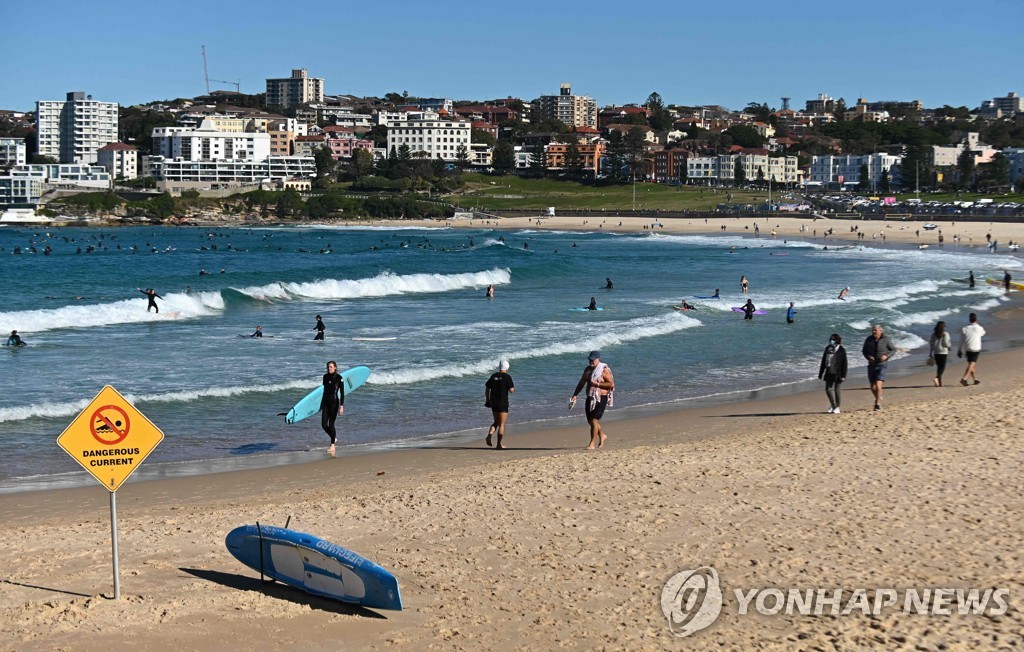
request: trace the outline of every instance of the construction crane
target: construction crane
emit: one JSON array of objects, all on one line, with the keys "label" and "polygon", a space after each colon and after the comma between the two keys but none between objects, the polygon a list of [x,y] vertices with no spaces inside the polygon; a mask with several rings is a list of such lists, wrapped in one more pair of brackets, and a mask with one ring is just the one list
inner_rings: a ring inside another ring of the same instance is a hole
[{"label": "construction crane", "polygon": [[221,84],[232,85],[236,86],[236,93],[240,94],[240,80],[234,82],[219,80],[211,80],[208,75],[208,70],[205,46],[204,44],[202,47],[202,55],[204,70],[204,77],[206,89],[206,94],[210,95],[210,81]]}]

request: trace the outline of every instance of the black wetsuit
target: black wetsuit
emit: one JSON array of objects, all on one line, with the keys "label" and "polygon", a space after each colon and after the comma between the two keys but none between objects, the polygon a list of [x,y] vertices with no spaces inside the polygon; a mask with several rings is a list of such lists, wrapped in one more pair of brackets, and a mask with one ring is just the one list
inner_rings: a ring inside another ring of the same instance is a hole
[{"label": "black wetsuit", "polygon": [[154,291],[150,290],[151,291],[141,291],[148,298],[147,313],[151,309],[155,309],[158,314],[160,309],[156,303],[156,298],[164,299]]},{"label": "black wetsuit", "polygon": [[262,330],[258,330],[248,337],[255,337],[262,338],[263,336]]},{"label": "black wetsuit", "polygon": [[336,372],[323,374],[323,384],[324,390],[321,402],[322,427],[329,437],[332,445],[336,443],[337,437],[335,423],[338,416],[339,407],[344,404],[344,382],[340,374]]},{"label": "black wetsuit", "polygon": [[596,300],[592,299],[588,307],[587,306],[587,310],[597,310],[597,307]]},{"label": "black wetsuit", "polygon": [[315,328],[317,332],[316,337],[315,335],[314,340],[325,340],[325,326],[324,322],[320,319],[318,319]]},{"label": "black wetsuit", "polygon": [[25,342],[21,338],[20,336],[15,334],[10,336],[7,341],[6,346],[25,346]]},{"label": "black wetsuit", "polygon": [[744,320],[752,320],[753,315],[756,309],[756,307],[750,302],[749,302],[743,306],[744,316]]}]

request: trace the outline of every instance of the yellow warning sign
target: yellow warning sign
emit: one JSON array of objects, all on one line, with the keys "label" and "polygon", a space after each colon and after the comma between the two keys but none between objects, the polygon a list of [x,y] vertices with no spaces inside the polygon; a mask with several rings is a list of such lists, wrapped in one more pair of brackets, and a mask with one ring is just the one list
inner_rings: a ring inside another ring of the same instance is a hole
[{"label": "yellow warning sign", "polygon": [[111,386],[105,386],[93,400],[64,431],[56,440],[59,445],[111,492],[115,492],[163,439],[163,433]]}]

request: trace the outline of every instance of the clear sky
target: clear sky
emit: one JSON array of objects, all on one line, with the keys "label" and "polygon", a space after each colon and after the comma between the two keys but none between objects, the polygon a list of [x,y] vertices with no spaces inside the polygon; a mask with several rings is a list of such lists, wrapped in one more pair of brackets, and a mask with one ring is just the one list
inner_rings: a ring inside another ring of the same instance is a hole
[{"label": "clear sky", "polygon": [[[527,100],[557,92],[561,82],[570,82],[575,93],[591,95],[602,105],[642,102],[655,90],[670,104],[718,104],[737,109],[752,101],[781,106],[780,96],[791,96],[794,109],[822,91],[853,104],[856,98],[922,100],[926,106],[978,106],[982,100],[1013,91],[1024,95],[1024,0],[862,0],[856,3],[821,0],[688,2],[653,0],[641,3],[569,0],[435,3],[418,0],[309,0],[293,3],[261,0],[152,2],[148,0],[53,0],[43,3],[4,0],[0,5],[4,36],[0,62],[0,109],[31,110],[38,99],[59,100],[72,90],[86,91],[96,99],[126,104],[199,95],[205,91],[200,47],[206,45],[210,79],[240,81],[242,92],[264,92],[266,77],[288,77],[292,68],[306,67],[312,76],[325,78],[327,94],[378,95],[406,91],[412,95],[477,100],[514,96]],[[211,89],[234,90],[233,85],[211,82]]]}]

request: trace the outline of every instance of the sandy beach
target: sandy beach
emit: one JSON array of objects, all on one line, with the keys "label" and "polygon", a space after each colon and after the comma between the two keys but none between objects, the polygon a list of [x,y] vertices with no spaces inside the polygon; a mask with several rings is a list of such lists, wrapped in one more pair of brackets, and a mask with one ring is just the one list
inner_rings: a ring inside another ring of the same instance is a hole
[{"label": "sandy beach", "polygon": [[[987,234],[997,241],[999,252],[1006,253],[1009,242],[1019,243],[1024,237],[1024,224],[1004,222],[938,222],[939,229],[929,231],[921,227],[929,221],[925,215],[914,219],[862,220],[815,218],[811,216],[788,216],[778,214],[761,218],[723,216],[708,218],[594,217],[541,216],[527,217],[506,217],[488,220],[446,220],[443,225],[459,228],[541,229],[558,230],[602,230],[611,232],[630,233],[649,231],[678,234],[735,235],[753,236],[756,222],[762,237],[770,237],[773,229],[777,239],[798,239],[826,244],[833,241],[846,243],[859,242],[866,245],[892,243],[926,245],[930,248],[939,247],[940,229],[946,249],[961,246],[985,249]],[[440,223],[435,220],[392,220],[369,222],[379,226],[436,227]],[[834,232],[826,238],[825,233],[830,230]],[[858,232],[850,231],[856,225]]]},{"label": "sandy beach", "polygon": [[[1024,348],[982,355],[978,386],[955,385],[964,365],[951,357],[946,388],[934,388],[921,351],[892,365],[912,374],[890,379],[881,412],[873,412],[863,368],[854,370],[844,388],[843,415],[830,415],[822,387],[774,397],[753,393],[726,404],[624,418],[612,412],[605,423],[610,438],[604,451],[586,452],[587,430],[582,415],[569,426],[521,432],[513,404],[506,452],[483,447],[487,416],[481,414],[481,442],[428,446],[282,467],[128,483],[118,492],[122,600],[112,598],[108,494],[101,486],[0,495],[0,532],[9,543],[0,560],[0,650],[207,650],[286,647],[409,650],[630,649],[822,650],[1013,649],[1022,641],[1024,510],[1019,478],[1024,464]],[[242,523],[283,524],[291,516],[291,526],[347,547],[393,571],[401,583],[405,612],[376,612],[322,599],[280,584],[261,586],[258,575],[233,559],[224,546],[225,534]],[[1007,589],[1006,614],[905,614],[896,607],[876,615],[740,614],[735,590],[768,589]],[[720,575],[724,602],[718,621],[686,638],[674,637],[662,612],[661,589],[675,573],[710,566]],[[551,218],[500,220],[499,227],[641,231],[652,220]],[[847,236],[849,222],[773,217],[761,234],[814,239],[800,225]],[[954,232],[983,245],[988,231],[1002,243],[1024,235],[1021,225],[960,224],[945,230],[947,248]],[[997,313],[990,343],[1011,344],[1022,308],[1010,302]],[[886,229],[887,242],[918,242],[908,225],[861,222],[862,231]],[[719,223],[663,219],[665,232],[716,234]],[[721,218],[731,234],[753,221]],[[438,226],[405,221],[400,226]],[[848,342],[852,356],[861,343]]]},{"label": "sandy beach", "polygon": [[[585,423],[517,436],[513,411],[509,450],[501,453],[475,445],[439,447],[327,460],[305,465],[128,484],[119,492],[122,600],[112,601],[107,491],[95,488],[0,495],[0,530],[8,543],[0,562],[3,650],[210,650],[259,646],[334,649],[503,649],[1009,649],[1020,642],[1024,626],[1020,605],[1024,505],[1018,483],[1024,457],[1024,350],[983,356],[980,386],[933,388],[921,355],[894,363],[920,372],[889,382],[884,411],[872,412],[862,369],[847,382],[843,415],[825,415],[822,391],[609,422],[607,449],[587,453]],[[401,583],[406,611],[378,613],[320,599],[280,584],[266,587],[227,553],[222,540],[231,528],[256,521],[281,525],[291,515],[293,527],[350,547],[394,571]],[[762,588],[1007,588],[1009,610],[1002,615],[739,615],[732,589]],[[724,607],[716,623],[688,638],[673,638],[658,603],[663,585],[677,571],[713,566],[723,580]]]}]

